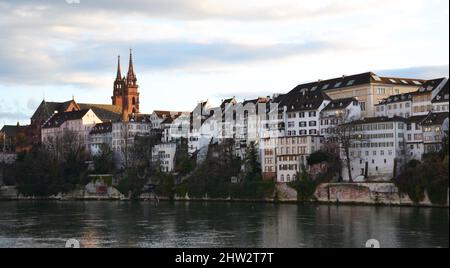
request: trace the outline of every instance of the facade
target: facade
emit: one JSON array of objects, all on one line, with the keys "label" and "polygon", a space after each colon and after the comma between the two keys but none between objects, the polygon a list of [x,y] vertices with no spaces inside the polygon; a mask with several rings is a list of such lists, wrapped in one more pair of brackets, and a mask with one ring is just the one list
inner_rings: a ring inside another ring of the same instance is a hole
[{"label": "facade", "polygon": [[354,98],[347,98],[349,99],[332,100],[320,113],[320,134],[324,139],[322,140],[329,142],[337,142],[336,136],[336,129],[339,125],[353,121],[361,119],[361,107],[358,101]]},{"label": "facade", "polygon": [[413,97],[414,93],[407,93],[405,94],[394,95],[381,101],[379,104],[375,105],[375,117],[394,117],[396,116],[408,118],[413,115]]},{"label": "facade", "polygon": [[403,94],[416,91],[426,81],[418,79],[409,79],[399,78],[381,77],[371,72],[349,76],[344,76],[340,78],[331,79],[314,83],[307,84],[308,87],[312,87],[325,92],[332,100],[350,98],[356,98],[360,103],[362,111],[362,117],[375,117],[375,105],[379,103],[383,100],[393,95]]},{"label": "facade", "polygon": [[78,137],[80,142],[85,146],[86,150],[89,150],[90,148],[89,144],[90,140],[89,134],[95,125],[102,122],[100,118],[90,109],[88,110],[73,111],[71,112],[55,113],[42,127],[42,131],[41,135],[43,144],[49,144],[53,142],[58,138],[62,138],[64,134],[68,132],[73,133]]},{"label": "facade", "polygon": [[135,142],[135,138],[138,136],[150,136],[152,133],[152,126],[149,115],[144,115],[140,114],[138,115],[134,115],[127,121],[120,121],[112,123],[112,149],[118,162],[123,163],[127,158],[130,153],[130,151]]},{"label": "facade", "polygon": [[286,136],[288,137],[270,138],[263,138],[261,144],[261,150],[262,154],[261,159],[262,165],[263,179],[268,180],[274,180],[277,182],[288,182],[295,181],[299,173],[302,171],[302,167],[308,168],[307,159],[310,154],[320,149],[320,140],[318,137],[310,136]]},{"label": "facade", "polygon": [[448,79],[447,79],[441,90],[434,97],[432,101],[433,111],[435,113],[445,112],[449,112],[449,83]]},{"label": "facade", "polygon": [[443,141],[444,137],[449,134],[444,133],[444,128],[448,128],[449,112],[443,113],[430,113],[421,124],[423,129],[424,149],[425,154],[431,153],[438,152],[443,149]]},{"label": "facade", "polygon": [[175,168],[175,159],[177,147],[177,143],[173,142],[169,143],[165,143],[156,145],[153,149],[153,159],[160,164],[160,169],[162,172],[169,173],[174,172]]},{"label": "facade", "polygon": [[112,148],[112,124],[111,122],[108,122],[104,123],[96,124],[92,129],[89,136],[89,144],[90,150],[92,155],[96,155],[100,153],[102,146],[106,145],[110,148]]},{"label": "facade", "polygon": [[414,159],[419,161],[422,160],[423,155],[425,152],[424,139],[422,123],[427,117],[427,115],[420,116],[414,116],[407,119],[407,123],[406,142],[406,162]]},{"label": "facade", "polygon": [[446,81],[445,77],[439,79],[429,80],[424,83],[413,95],[413,115],[415,116],[422,115],[426,115],[433,111],[433,107],[431,102],[434,97],[439,93],[441,89],[444,85]]},{"label": "facade", "polygon": [[[405,163],[406,149],[406,143],[405,138],[407,122],[405,118],[399,117],[387,118],[389,117],[376,117],[372,118],[368,118],[350,123],[353,129],[353,136],[350,151],[352,180],[357,181],[387,181],[393,178],[400,167]],[[344,181],[350,181],[347,167],[344,163],[342,173]],[[346,157],[342,153],[342,158],[345,163]]]}]

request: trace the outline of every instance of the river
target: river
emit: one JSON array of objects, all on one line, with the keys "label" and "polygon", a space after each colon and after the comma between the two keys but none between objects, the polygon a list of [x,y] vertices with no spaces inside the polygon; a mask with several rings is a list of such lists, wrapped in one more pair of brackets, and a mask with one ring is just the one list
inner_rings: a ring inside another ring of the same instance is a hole
[{"label": "river", "polygon": [[428,208],[352,206],[318,205],[273,204],[228,203],[189,203],[105,202],[57,202],[29,201],[14,202],[0,202],[0,248],[13,247],[64,247],[67,239],[78,239],[83,247],[192,247],[209,248],[226,247],[264,248],[268,247],[283,248],[325,247],[330,248],[362,248],[368,239],[376,239],[381,242],[381,247],[404,247],[408,248],[425,247],[449,247],[449,210]]}]

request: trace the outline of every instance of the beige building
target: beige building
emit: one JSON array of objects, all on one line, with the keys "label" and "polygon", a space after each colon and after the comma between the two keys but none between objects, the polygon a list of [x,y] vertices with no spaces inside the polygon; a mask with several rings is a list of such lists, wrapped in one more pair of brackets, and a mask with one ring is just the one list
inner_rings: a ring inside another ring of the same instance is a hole
[{"label": "beige building", "polygon": [[302,86],[306,88],[311,88],[315,90],[322,90],[333,100],[351,98],[355,98],[360,102],[363,117],[375,117],[375,105],[392,95],[403,94],[416,91],[422,86],[425,81],[418,79],[410,79],[398,78],[382,77],[370,72],[366,73],[349,76],[343,76],[339,78],[331,79],[303,85]]},{"label": "beige building", "polygon": [[291,136],[287,137],[271,138],[262,139],[261,154],[263,178],[266,180],[275,180],[278,182],[289,182],[297,180],[297,176],[302,170],[302,166],[307,167],[307,159],[310,154],[320,149],[320,138],[313,136]]}]

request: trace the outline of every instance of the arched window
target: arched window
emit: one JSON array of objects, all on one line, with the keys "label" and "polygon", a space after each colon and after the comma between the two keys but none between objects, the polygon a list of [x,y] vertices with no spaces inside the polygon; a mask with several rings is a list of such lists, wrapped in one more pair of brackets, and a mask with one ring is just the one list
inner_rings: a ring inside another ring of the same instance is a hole
[{"label": "arched window", "polygon": [[287,175],[287,182],[290,182],[290,175]]},{"label": "arched window", "polygon": [[284,175],[281,175],[281,182],[284,182]]},{"label": "arched window", "polygon": [[136,100],[133,96],[132,103],[134,106],[136,104]]}]

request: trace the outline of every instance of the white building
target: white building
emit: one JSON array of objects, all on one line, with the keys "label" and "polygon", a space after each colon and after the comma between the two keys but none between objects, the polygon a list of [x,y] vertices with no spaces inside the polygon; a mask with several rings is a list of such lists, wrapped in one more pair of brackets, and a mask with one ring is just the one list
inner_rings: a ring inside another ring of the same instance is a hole
[{"label": "white building", "polygon": [[432,101],[433,109],[433,113],[448,112],[449,112],[449,81],[447,80],[445,84],[442,88],[434,97]]},{"label": "white building", "polygon": [[105,145],[112,149],[112,123],[110,122],[106,122],[104,123],[100,123],[95,125],[92,129],[89,136],[89,144],[90,150],[92,155],[96,155],[99,154],[102,146]]},{"label": "white building", "polygon": [[[406,119],[399,117],[387,118],[389,117],[376,117],[374,118],[368,118],[350,123],[353,128],[353,136],[350,151],[350,155],[352,179],[355,181],[378,180],[387,181],[393,179],[397,171],[406,162],[406,142],[404,137],[406,132]],[[349,181],[347,165],[344,164],[342,173],[344,181]],[[344,163],[347,161],[345,155],[341,152],[342,158]]]},{"label": "white building", "polygon": [[177,143],[171,142],[173,143],[165,143],[157,145],[153,148],[153,159],[154,161],[159,163],[160,165],[161,171],[167,173],[173,172],[175,168],[175,159],[177,147]]},{"label": "white building", "polygon": [[121,163],[124,163],[126,154],[129,154],[137,136],[150,136],[152,132],[152,123],[149,115],[139,114],[131,116],[128,122],[116,122],[112,123],[112,149],[115,154],[116,160]]},{"label": "white building", "polygon": [[385,99],[375,106],[375,117],[393,117],[398,116],[407,118],[413,115],[413,93],[404,93],[406,94],[394,95],[389,97]]},{"label": "white building", "polygon": [[445,112],[443,113],[430,113],[421,124],[423,129],[424,149],[424,154],[439,152],[443,147],[443,140],[446,134],[443,129],[448,127],[449,112]]},{"label": "white building", "polygon": [[358,101],[354,98],[347,98],[349,99],[332,100],[320,113],[320,135],[324,137],[324,141],[333,142],[337,142],[336,137],[336,128],[341,124],[361,119],[361,107]]},{"label": "white building", "polygon": [[51,118],[45,122],[43,126],[41,131],[42,143],[44,144],[53,142],[55,139],[60,138],[64,135],[64,133],[70,132],[75,134],[79,137],[80,142],[84,144],[86,149],[89,150],[90,149],[89,142],[89,134],[95,125],[102,122],[92,110],[91,108],[86,110],[75,111],[69,112],[57,113],[53,114]]}]

